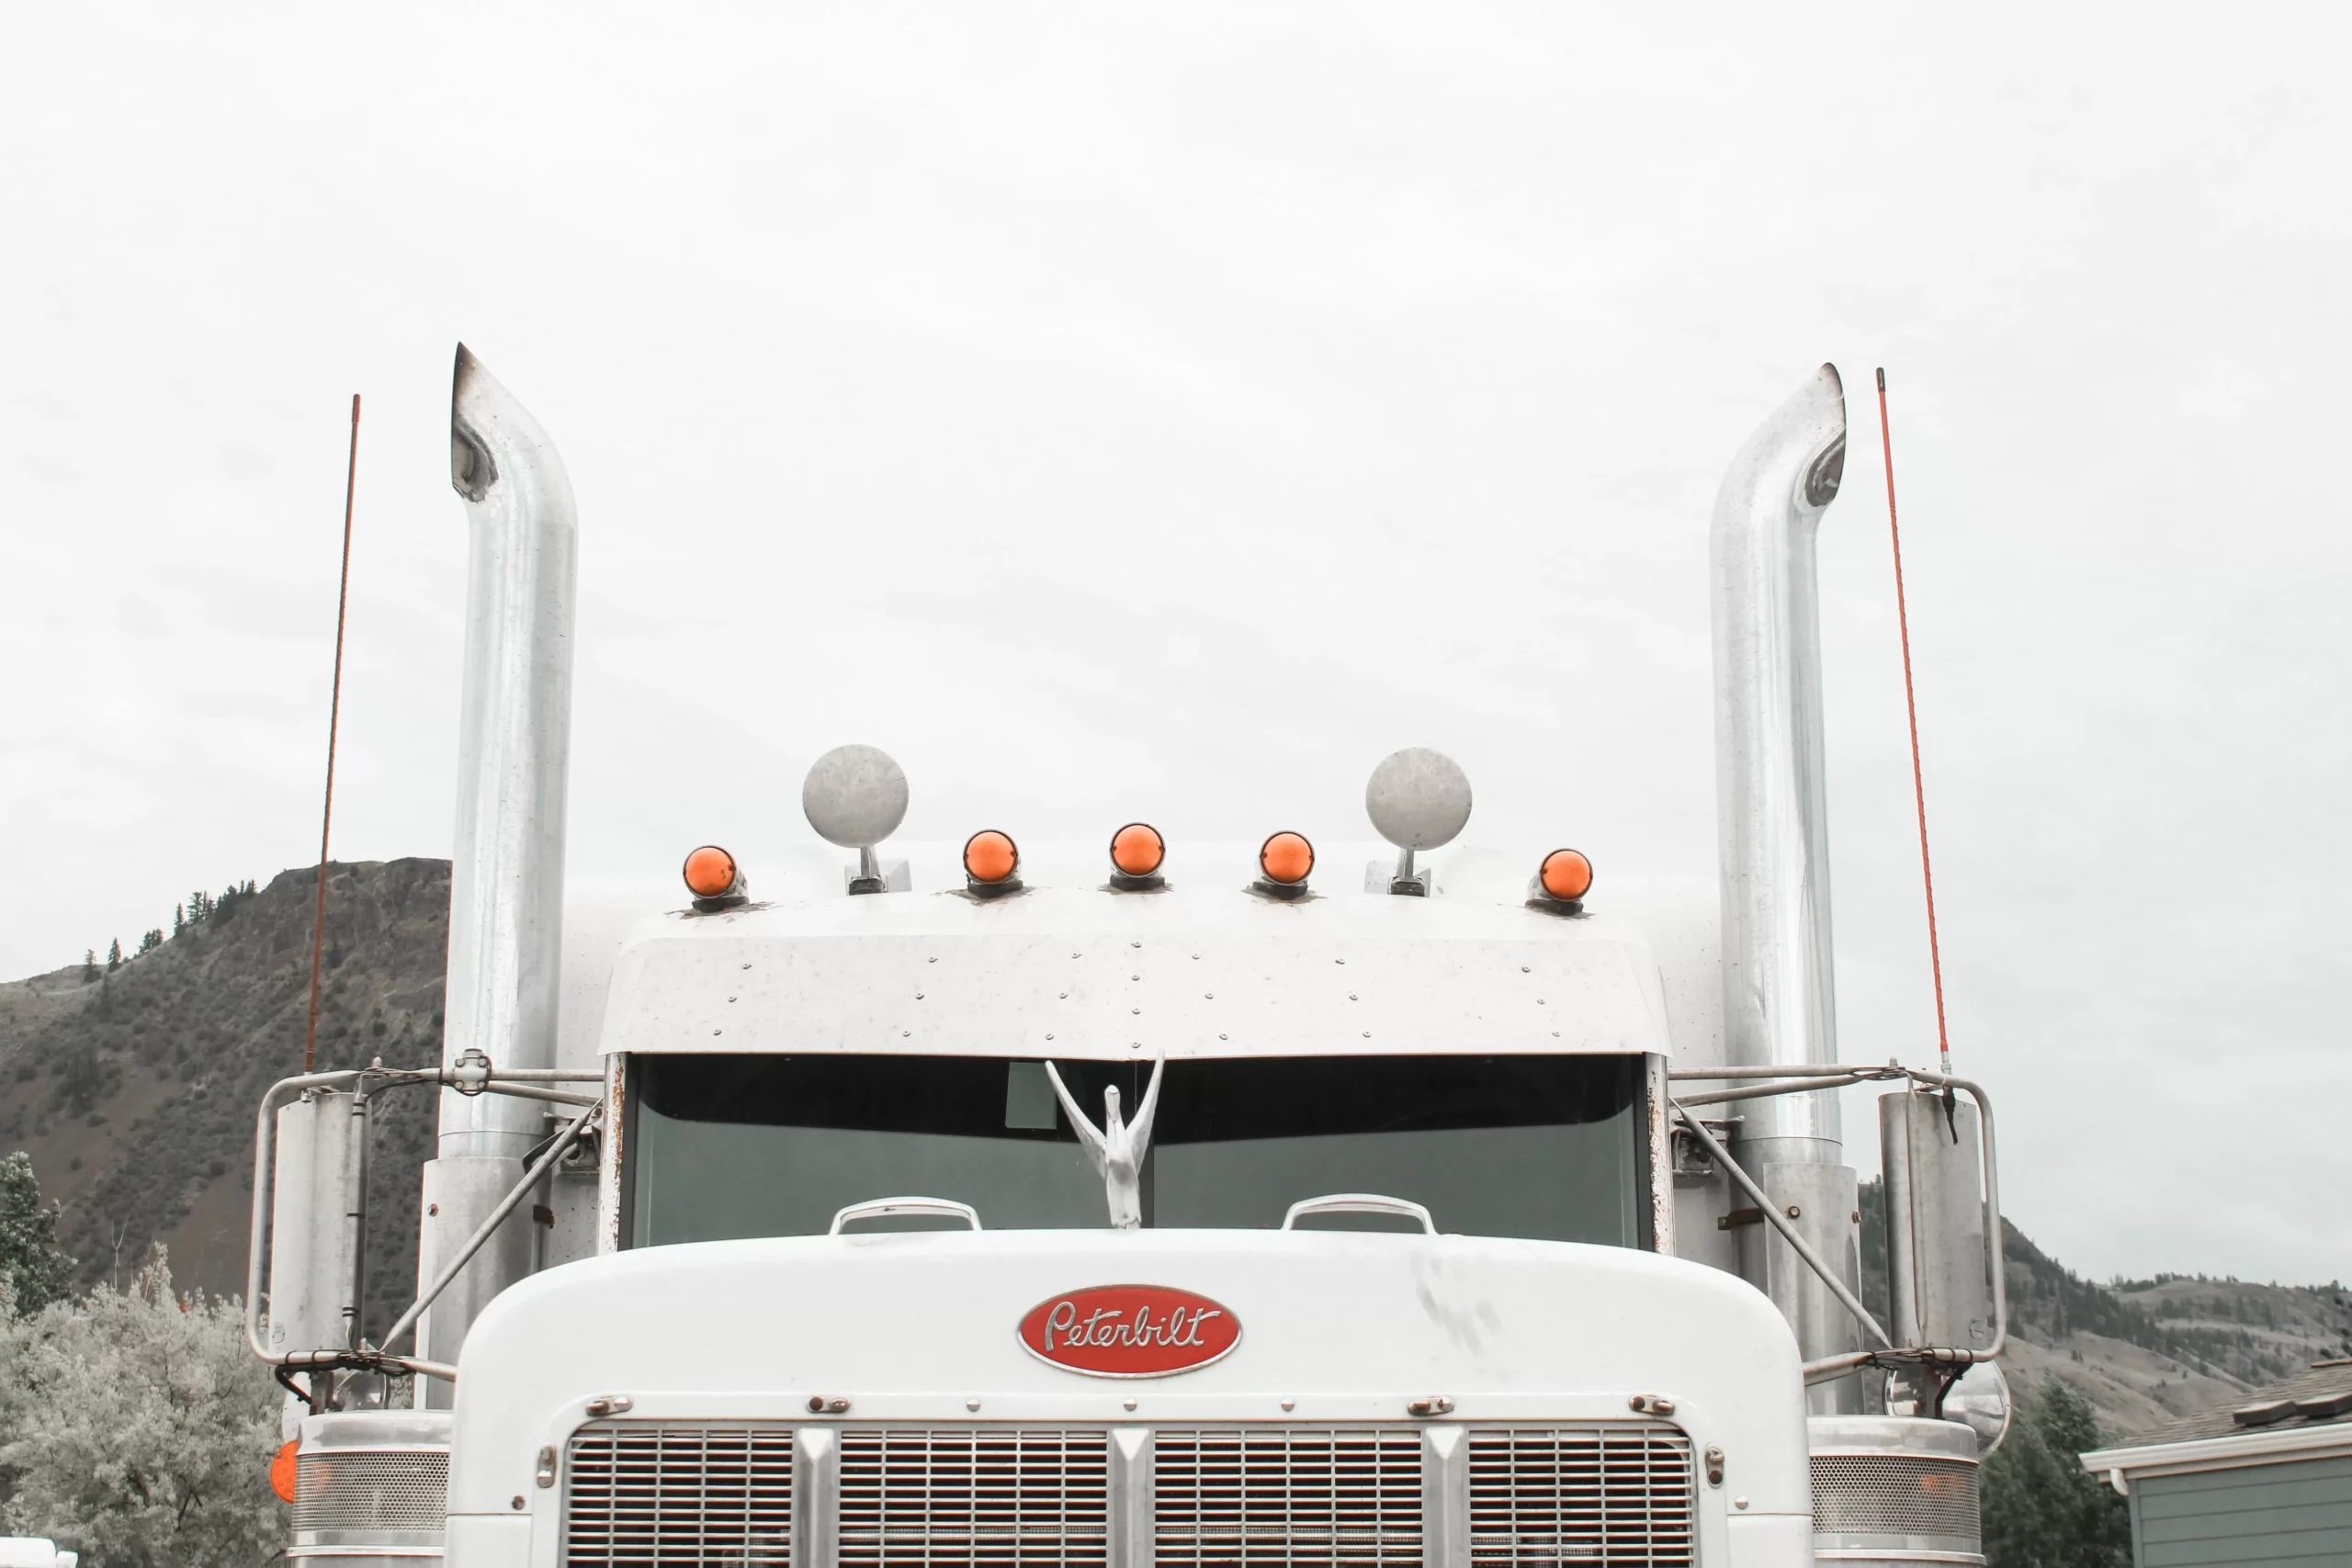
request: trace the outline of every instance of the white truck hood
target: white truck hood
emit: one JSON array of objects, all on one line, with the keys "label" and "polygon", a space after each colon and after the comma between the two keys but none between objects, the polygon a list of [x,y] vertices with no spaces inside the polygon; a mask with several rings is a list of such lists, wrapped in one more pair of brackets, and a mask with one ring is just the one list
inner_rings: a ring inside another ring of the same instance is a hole
[{"label": "white truck hood", "polygon": [[[1801,1368],[1792,1333],[1763,1295],[1735,1277],[1671,1258],[1606,1247],[1486,1238],[1334,1232],[1141,1230],[875,1234],[670,1246],[607,1255],[536,1275],[496,1298],[469,1334],[459,1367],[449,1511],[554,1529],[559,1493],[533,1485],[538,1450],[563,1447],[594,1397],[626,1396],[630,1418],[944,1422],[1409,1424],[1408,1401],[1442,1395],[1454,1423],[1629,1420],[1632,1396],[1665,1397],[1695,1447],[1724,1450],[1726,1483],[1702,1489],[1702,1514],[1720,1520],[1733,1494],[1746,1500],[1745,1519],[1810,1510]],[[1228,1356],[1192,1371],[1148,1379],[1092,1378],[1044,1362],[1015,1337],[1023,1316],[1057,1293],[1116,1283],[1161,1285],[1211,1298],[1238,1319],[1242,1337]],[[810,1416],[810,1399],[850,1401],[846,1413]]]}]

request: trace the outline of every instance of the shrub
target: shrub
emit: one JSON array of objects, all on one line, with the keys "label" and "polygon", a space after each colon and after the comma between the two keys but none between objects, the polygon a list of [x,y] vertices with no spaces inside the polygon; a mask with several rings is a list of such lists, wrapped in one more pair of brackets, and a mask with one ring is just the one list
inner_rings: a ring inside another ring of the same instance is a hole
[{"label": "shrub", "polygon": [[277,1557],[282,1528],[266,1472],[278,1437],[278,1400],[271,1379],[245,1345],[239,1304],[175,1296],[160,1251],[123,1292],[102,1284],[83,1299],[54,1302],[35,1317],[0,1314],[0,1463],[16,1472],[16,1491],[6,1508],[7,1528],[59,1540],[109,1568],[217,1568],[261,1562]]}]

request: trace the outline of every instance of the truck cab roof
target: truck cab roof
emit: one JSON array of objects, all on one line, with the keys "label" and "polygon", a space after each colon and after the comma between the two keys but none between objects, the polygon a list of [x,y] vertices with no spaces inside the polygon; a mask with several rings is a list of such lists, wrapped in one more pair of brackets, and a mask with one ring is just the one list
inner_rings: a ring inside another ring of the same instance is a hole
[{"label": "truck cab roof", "polygon": [[613,962],[598,1046],[603,1053],[891,1053],[1114,1059],[1258,1055],[1670,1053],[1668,1004],[1657,962],[1642,935],[1623,919],[1599,912],[1566,917],[1493,897],[1398,897],[1364,890],[1361,873],[1334,871],[1302,897],[1276,898],[1212,867],[1150,893],[1114,889],[1102,873],[1028,880],[1020,890],[984,898],[956,884],[853,897],[804,874],[784,898],[713,910],[676,909],[641,921],[621,942]]}]

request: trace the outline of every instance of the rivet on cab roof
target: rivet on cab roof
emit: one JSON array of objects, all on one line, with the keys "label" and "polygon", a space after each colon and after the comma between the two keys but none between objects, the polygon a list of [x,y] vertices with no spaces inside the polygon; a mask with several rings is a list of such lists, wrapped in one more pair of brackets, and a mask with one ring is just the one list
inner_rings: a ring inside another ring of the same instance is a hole
[{"label": "rivet on cab roof", "polygon": [[1366,1031],[1363,1032],[1363,1037],[1366,1039],[1371,1038],[1371,1032]]},{"label": "rivet on cab roof", "polygon": [[715,1029],[711,1032],[714,1038],[721,1035],[723,1032],[721,1029]]},{"label": "rivet on cab roof", "polygon": [[1045,1035],[1045,1039],[1049,1042],[1055,1038],[1054,1033],[1048,1032]]},{"label": "rivet on cab roof", "polygon": [[1131,946],[1138,949],[1141,945],[1140,940],[1131,941]]},{"label": "rivet on cab roof", "polygon": [[741,969],[748,971],[754,965],[749,962],[745,962],[741,965]]},{"label": "rivet on cab roof", "polygon": [[924,993],[918,991],[915,995],[915,999],[924,999]]},{"label": "rivet on cab roof", "polygon": [[1227,1035],[1224,1033],[1220,1033],[1218,1037],[1220,1041],[1225,1041],[1228,1039]]}]

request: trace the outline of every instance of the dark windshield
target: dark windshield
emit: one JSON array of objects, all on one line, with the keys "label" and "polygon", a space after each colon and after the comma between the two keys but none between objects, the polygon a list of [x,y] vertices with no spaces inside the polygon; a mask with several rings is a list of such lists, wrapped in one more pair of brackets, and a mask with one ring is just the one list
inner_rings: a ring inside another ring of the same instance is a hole
[{"label": "dark windshield", "polygon": [[[1498,1056],[1270,1057],[1183,1061],[1167,1066],[1141,1189],[1145,1224],[1166,1227],[1278,1227],[1294,1201],[1360,1190],[1408,1199],[1429,1207],[1441,1232],[1642,1246],[1646,1203],[1639,1056]],[[1102,1185],[1057,1104],[1041,1062],[968,1057],[663,1055],[630,1059],[629,1231],[633,1245],[824,1232],[839,1208],[873,1199],[916,1194],[972,1203],[989,1229],[1102,1227],[1108,1222]],[[1131,1118],[1148,1082],[1149,1064],[1057,1063],[1078,1103],[1100,1123],[1105,1088],[1115,1085]],[[1315,1224],[1396,1224],[1331,1217]]]}]

